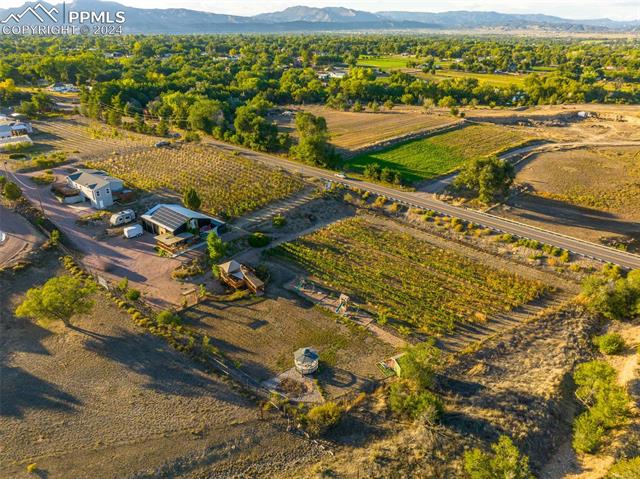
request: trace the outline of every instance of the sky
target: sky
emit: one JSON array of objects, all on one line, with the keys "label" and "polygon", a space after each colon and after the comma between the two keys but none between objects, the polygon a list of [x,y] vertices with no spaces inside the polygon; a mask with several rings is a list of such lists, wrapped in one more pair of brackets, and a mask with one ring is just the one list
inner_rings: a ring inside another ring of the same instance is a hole
[{"label": "sky", "polygon": [[[268,12],[279,11],[291,6],[302,5],[317,7],[338,6],[368,11],[398,10],[403,11],[438,12],[454,10],[496,11],[506,13],[541,13],[574,19],[599,18],[605,17],[617,20],[640,20],[640,0],[467,0],[378,0],[374,2],[370,0],[112,0],[125,5],[142,8],[185,8],[227,14],[248,16]],[[22,5],[25,0],[0,0],[2,8]],[[61,0],[49,0],[49,3],[61,3]]]}]

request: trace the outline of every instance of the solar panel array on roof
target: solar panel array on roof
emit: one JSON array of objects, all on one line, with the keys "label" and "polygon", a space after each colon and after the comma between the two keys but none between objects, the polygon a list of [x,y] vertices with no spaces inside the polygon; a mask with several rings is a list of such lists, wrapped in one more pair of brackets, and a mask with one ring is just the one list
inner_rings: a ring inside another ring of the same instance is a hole
[{"label": "solar panel array on roof", "polygon": [[177,229],[190,219],[186,216],[171,209],[164,206],[160,206],[151,216],[154,221],[166,228],[174,232]]}]

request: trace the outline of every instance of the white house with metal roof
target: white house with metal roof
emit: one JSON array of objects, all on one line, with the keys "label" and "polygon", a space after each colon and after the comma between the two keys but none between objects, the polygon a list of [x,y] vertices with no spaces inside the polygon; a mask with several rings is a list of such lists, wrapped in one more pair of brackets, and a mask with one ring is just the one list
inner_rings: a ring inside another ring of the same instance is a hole
[{"label": "white house with metal roof", "polygon": [[222,220],[197,212],[176,204],[158,204],[149,210],[141,216],[145,229],[150,232],[158,235],[169,234],[176,236],[183,233],[192,232],[204,233],[213,230],[218,234],[226,223]]},{"label": "white house with metal roof", "polygon": [[0,121],[0,138],[10,138],[14,137],[23,136],[33,133],[33,129],[31,124],[27,122],[13,121],[7,121],[5,116],[5,121]]},{"label": "white house with metal roof", "polygon": [[80,195],[90,202],[93,207],[97,209],[103,209],[113,205],[113,198],[112,193],[115,191],[120,191],[124,188],[123,181],[117,178],[110,176],[105,172],[101,170],[89,169],[78,169],[77,171],[67,176],[66,181],[68,186],[79,191]]}]

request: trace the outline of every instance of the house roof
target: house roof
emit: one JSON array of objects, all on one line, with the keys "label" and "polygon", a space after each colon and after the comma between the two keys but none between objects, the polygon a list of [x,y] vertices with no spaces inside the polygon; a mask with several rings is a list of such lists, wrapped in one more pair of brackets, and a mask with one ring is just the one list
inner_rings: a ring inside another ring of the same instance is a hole
[{"label": "house roof", "polygon": [[78,169],[78,171],[67,176],[68,179],[79,185],[92,189],[101,188],[109,185],[113,181],[122,181],[114,177],[110,176],[105,172],[100,170]]},{"label": "house roof", "polygon": [[147,211],[142,218],[166,229],[172,232],[177,229],[190,219],[208,219],[219,225],[224,224],[223,222],[215,218],[188,209],[179,205],[171,204],[159,204]]},{"label": "house roof", "polygon": [[318,361],[319,357],[318,353],[314,349],[307,347],[301,348],[294,352],[294,359],[297,363],[304,364],[312,364]]},{"label": "house roof", "polygon": [[219,265],[220,270],[222,270],[225,274],[230,275],[240,280],[244,280],[244,275],[241,269],[241,264],[234,260]]}]

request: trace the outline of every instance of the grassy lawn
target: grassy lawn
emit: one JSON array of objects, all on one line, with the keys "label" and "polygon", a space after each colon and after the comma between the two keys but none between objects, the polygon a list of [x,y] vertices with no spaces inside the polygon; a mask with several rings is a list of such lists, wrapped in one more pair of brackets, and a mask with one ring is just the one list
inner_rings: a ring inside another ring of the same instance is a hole
[{"label": "grassy lawn", "polygon": [[421,78],[433,80],[438,80],[458,78],[477,78],[480,84],[487,84],[499,87],[507,87],[510,85],[522,86],[527,75],[523,74],[517,75],[490,73],[477,73],[454,70],[436,70],[436,74],[434,75],[423,73],[416,75]]},{"label": "grassy lawn", "polygon": [[462,163],[474,157],[494,155],[506,149],[520,145],[530,139],[518,131],[506,127],[493,125],[471,125],[460,129],[441,134],[396,145],[380,151],[360,155],[348,160],[344,166],[351,171],[361,173],[366,165],[372,163],[400,171],[405,181],[414,182],[430,179],[457,169]]},{"label": "grassy lawn", "polygon": [[388,228],[387,224],[368,217],[357,217],[340,222],[293,242],[280,245],[274,250],[275,254],[295,262],[333,289],[349,294],[375,316],[385,315],[392,325],[408,327],[423,333],[432,334],[450,331],[459,323],[483,321],[491,315],[507,312],[540,296],[547,289],[544,284],[481,264],[453,251],[440,248],[425,240],[416,238],[409,230]]},{"label": "grassy lawn", "polygon": [[420,62],[420,59],[413,57],[400,56],[396,56],[374,57],[360,58],[357,64],[358,66],[380,68],[378,69],[384,70],[401,69],[407,67],[407,62]]}]

